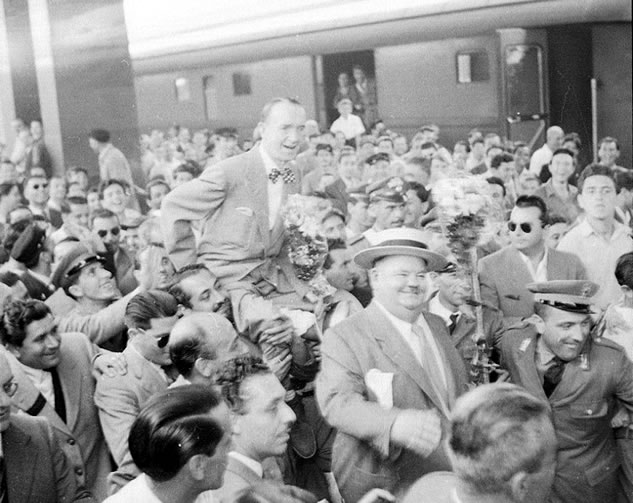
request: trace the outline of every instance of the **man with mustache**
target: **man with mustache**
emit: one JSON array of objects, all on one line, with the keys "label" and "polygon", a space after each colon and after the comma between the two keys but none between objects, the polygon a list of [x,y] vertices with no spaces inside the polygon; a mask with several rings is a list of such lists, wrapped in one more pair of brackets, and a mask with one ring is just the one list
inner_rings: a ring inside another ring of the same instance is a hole
[{"label": "man with mustache", "polygon": [[618,459],[614,434],[611,424],[617,401],[631,414],[633,410],[633,365],[621,347],[605,338],[595,338],[590,335],[593,324],[591,308],[599,288],[598,284],[582,280],[562,280],[528,284],[528,289],[534,294],[536,315],[531,321],[511,328],[501,338],[500,346],[502,363],[507,369],[513,382],[524,387],[536,397],[548,401],[551,408],[558,444],[557,466],[554,487],[555,500],[567,503],[577,502],[596,503],[619,500]]}]

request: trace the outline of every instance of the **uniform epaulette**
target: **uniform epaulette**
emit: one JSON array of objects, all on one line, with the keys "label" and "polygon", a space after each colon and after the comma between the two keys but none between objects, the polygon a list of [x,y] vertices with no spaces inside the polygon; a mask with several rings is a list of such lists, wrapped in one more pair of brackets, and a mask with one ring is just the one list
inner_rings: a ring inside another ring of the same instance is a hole
[{"label": "uniform epaulette", "polygon": [[608,347],[615,350],[624,352],[625,350],[623,347],[614,341],[606,337],[599,337],[592,340],[592,344]]}]

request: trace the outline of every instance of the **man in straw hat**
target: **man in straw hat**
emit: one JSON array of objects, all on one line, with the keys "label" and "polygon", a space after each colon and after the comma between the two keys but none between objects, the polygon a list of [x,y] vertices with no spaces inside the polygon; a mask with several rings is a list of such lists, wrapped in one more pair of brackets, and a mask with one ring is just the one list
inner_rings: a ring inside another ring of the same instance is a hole
[{"label": "man in straw hat", "polygon": [[465,390],[467,376],[462,361],[450,341],[445,323],[441,318],[423,311],[427,285],[427,273],[444,267],[447,263],[441,255],[431,252],[423,242],[421,231],[401,228],[387,230],[377,234],[375,245],[361,251],[355,257],[355,262],[368,271],[374,300],[366,309],[344,320],[325,333],[322,349],[322,368],[317,380],[317,398],[326,419],[338,432],[333,449],[333,471],[345,501],[356,501],[371,488],[378,487],[400,494],[426,472],[451,469],[442,440],[443,425],[447,424],[449,411],[457,396]]},{"label": "man in straw hat", "polygon": [[539,398],[548,400],[552,410],[558,443],[558,463],[554,486],[555,501],[592,503],[618,501],[619,486],[617,475],[619,463],[617,456],[614,434],[610,424],[617,400],[631,413],[633,409],[633,364],[627,358],[622,348],[606,338],[595,338],[590,335],[593,323],[590,310],[600,286],[592,282],[583,280],[561,280],[529,284],[527,289],[534,294],[536,315],[530,321],[510,328],[503,336],[500,343],[502,363],[507,367],[513,382],[522,386]]}]

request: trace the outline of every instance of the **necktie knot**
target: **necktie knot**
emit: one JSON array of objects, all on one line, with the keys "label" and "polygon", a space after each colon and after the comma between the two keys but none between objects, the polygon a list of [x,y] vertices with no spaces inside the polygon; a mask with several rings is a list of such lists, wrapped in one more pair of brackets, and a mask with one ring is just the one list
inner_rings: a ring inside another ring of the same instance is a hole
[{"label": "necktie knot", "polygon": [[551,395],[562,379],[562,376],[565,368],[566,362],[561,359],[555,356],[546,370],[544,374],[544,382],[543,386],[546,396],[549,397]]},{"label": "necktie knot", "polygon": [[449,332],[452,335],[456,327],[459,316],[459,315],[458,311],[449,315],[450,322],[448,326]]},{"label": "necktie knot", "polygon": [[277,182],[279,178],[282,178],[283,182],[287,184],[290,183],[294,183],[296,180],[295,176],[293,172],[289,167],[282,168],[284,169],[273,168],[269,174],[268,173],[268,177],[273,184]]}]

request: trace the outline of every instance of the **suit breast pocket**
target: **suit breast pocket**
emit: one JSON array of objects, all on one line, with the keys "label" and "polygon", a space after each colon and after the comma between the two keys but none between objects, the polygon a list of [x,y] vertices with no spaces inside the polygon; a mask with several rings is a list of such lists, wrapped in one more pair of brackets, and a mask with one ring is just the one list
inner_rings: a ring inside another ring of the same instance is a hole
[{"label": "suit breast pocket", "polygon": [[220,241],[233,247],[243,248],[250,247],[256,228],[256,220],[255,215],[252,209],[247,207],[238,207],[229,212],[224,223],[224,228],[217,231],[219,236]]}]

